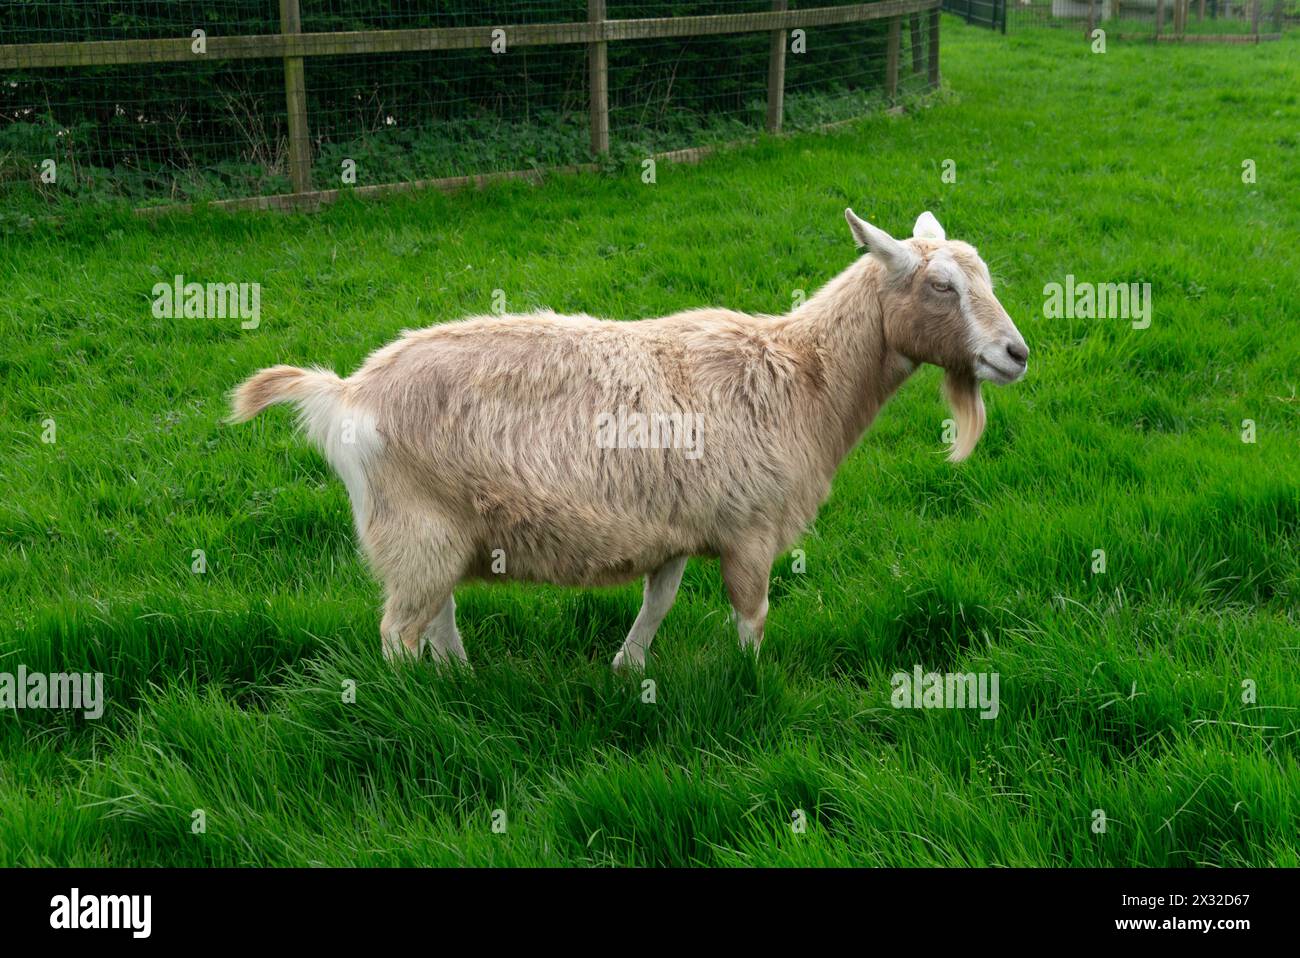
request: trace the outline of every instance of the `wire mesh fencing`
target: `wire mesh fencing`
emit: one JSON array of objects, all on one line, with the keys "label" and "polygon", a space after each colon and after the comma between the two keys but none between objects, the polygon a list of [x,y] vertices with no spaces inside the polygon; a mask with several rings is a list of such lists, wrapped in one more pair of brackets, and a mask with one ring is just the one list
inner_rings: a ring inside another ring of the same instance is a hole
[{"label": "wire mesh fencing", "polygon": [[1300,0],[1007,0],[1007,28],[1009,32],[1035,27],[1074,29],[1086,34],[1097,28],[1103,29],[1109,38],[1148,40],[1154,42],[1237,42],[1252,43],[1276,38],[1288,23],[1294,23],[1300,10]]},{"label": "wire mesh fencing", "polygon": [[924,92],[938,82],[938,0],[882,0],[867,4],[830,0],[647,0],[526,0],[508,5],[487,0],[30,0],[0,3],[0,214],[39,211],[64,202],[126,202],[135,206],[277,196],[622,160],[746,137],[767,129],[806,129],[843,120]]}]

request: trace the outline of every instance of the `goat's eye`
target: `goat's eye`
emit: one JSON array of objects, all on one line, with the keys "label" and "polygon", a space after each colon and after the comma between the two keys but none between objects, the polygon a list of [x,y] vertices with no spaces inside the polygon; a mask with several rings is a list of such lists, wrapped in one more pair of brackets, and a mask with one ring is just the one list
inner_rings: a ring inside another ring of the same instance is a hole
[{"label": "goat's eye", "polygon": [[933,289],[939,292],[951,292],[953,288],[951,284],[939,281],[931,281],[931,285]]}]

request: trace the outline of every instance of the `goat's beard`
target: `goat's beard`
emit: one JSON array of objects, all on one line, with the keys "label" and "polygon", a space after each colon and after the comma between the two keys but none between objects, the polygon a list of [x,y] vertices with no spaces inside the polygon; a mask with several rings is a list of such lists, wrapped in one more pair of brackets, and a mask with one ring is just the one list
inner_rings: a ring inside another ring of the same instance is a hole
[{"label": "goat's beard", "polygon": [[944,380],[944,392],[955,419],[957,430],[956,439],[948,457],[950,462],[960,462],[968,457],[981,437],[986,421],[986,414],[981,392],[981,383],[971,373],[947,371]]}]

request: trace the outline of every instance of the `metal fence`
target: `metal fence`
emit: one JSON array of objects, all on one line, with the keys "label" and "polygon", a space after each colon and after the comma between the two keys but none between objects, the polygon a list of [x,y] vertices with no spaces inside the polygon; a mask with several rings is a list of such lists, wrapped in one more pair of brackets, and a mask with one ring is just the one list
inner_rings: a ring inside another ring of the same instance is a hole
[{"label": "metal fence", "polygon": [[314,205],[348,190],[383,192],[417,186],[460,186],[490,175],[530,176],[545,168],[599,164],[605,157],[659,155],[760,132],[822,126],[936,87],[939,77],[939,0],[807,0],[709,0],[701,2],[598,0],[532,0],[506,5],[487,0],[146,0],[127,4],[96,0],[33,0],[0,4],[0,211],[107,198],[143,205],[198,201],[257,206]]},{"label": "metal fence", "polygon": [[984,27],[1006,33],[1007,21],[1007,0],[943,0],[942,9],[946,12],[962,17],[967,23]]}]

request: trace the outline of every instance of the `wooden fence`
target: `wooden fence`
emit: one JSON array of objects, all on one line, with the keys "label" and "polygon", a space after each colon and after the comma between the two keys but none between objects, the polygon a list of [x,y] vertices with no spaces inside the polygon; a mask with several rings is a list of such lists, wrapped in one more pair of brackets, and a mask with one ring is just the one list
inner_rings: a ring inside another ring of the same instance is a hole
[{"label": "wooden fence", "polygon": [[[1156,42],[1256,43],[1281,39],[1283,0],[1273,0],[1275,33],[1260,33],[1264,0],[1249,0],[1249,32],[1235,33],[1188,33],[1188,25],[1194,0],[1156,0],[1153,32],[1149,34],[1119,34],[1118,40],[1147,39]],[[1089,35],[1097,21],[1098,0],[1089,0],[1089,16],[1085,33]],[[1197,20],[1204,20],[1206,12],[1205,0],[1199,0],[1197,7]],[[1122,13],[1123,7],[1122,0],[1117,0],[1116,5]],[[1166,16],[1168,10],[1170,28],[1166,29]]]},{"label": "wooden fence", "polygon": [[[1179,0],[1006,0],[1006,22],[1012,31],[1032,26],[1070,27],[1081,22],[1085,38],[1089,40],[1094,29],[1104,28],[1112,39],[1154,42],[1252,44],[1280,39],[1287,20],[1285,8],[1289,0]],[[1110,24],[1120,22],[1127,31],[1137,24],[1140,32],[1111,33]],[[985,0],[944,0],[946,10],[967,3],[979,3]]]},{"label": "wooden fence", "polygon": [[[1273,20],[1276,33],[1261,33],[1263,0],[1249,0],[1249,33],[1229,34],[1188,34],[1187,29],[1193,0],[1157,0],[1153,42],[1221,42],[1254,43],[1281,39],[1283,0],[1274,0]],[[1206,12],[1204,0],[1200,0],[1197,9],[1197,20],[1203,20]],[[1171,30],[1165,31],[1166,10],[1168,6],[1171,12]],[[1133,38],[1121,35],[1121,39]]]},{"label": "wooden fence", "polygon": [[[789,10],[787,0],[772,0],[771,11],[639,19],[606,19],[606,0],[588,0],[588,20],[564,23],[303,33],[299,0],[280,0],[280,33],[274,34],[205,37],[205,50],[197,53],[192,37],[15,44],[0,45],[0,69],[36,70],[52,68],[248,59],[283,59],[288,132],[288,167],[293,194],[221,201],[211,205],[284,208],[332,201],[341,190],[313,191],[304,60],[308,57],[474,49],[487,49],[502,38],[511,47],[583,43],[588,49],[590,141],[593,154],[609,153],[608,43],[621,41],[767,32],[771,34],[768,69],[766,127],[773,134],[782,128],[787,30],[888,20],[885,87],[889,98],[897,97],[902,23],[908,19],[914,71],[925,71],[931,88],[939,84],[939,25],[941,0],[897,0]],[[513,172],[371,187],[378,193],[413,187],[459,186],[487,179],[527,175]],[[928,43],[922,60],[922,21],[928,20]]]}]

